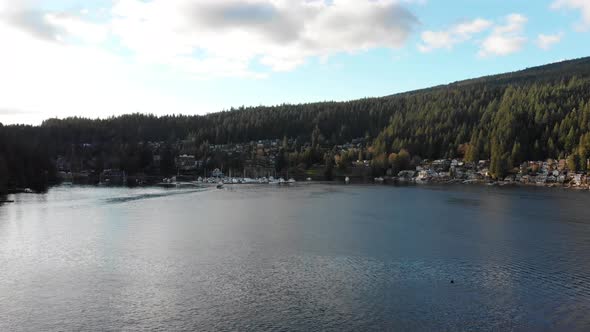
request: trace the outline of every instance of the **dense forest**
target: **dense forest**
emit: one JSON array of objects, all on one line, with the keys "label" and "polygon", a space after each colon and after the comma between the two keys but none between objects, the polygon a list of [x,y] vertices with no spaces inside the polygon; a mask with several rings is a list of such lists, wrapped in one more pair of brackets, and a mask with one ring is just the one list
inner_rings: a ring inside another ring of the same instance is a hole
[{"label": "dense forest", "polygon": [[[55,181],[55,164],[57,157],[71,155],[85,145],[94,147],[89,153],[101,160],[108,160],[108,156],[119,155],[123,159],[133,156],[133,161],[121,162],[120,167],[131,173],[143,168],[150,158],[145,142],[164,142],[164,154],[174,154],[174,143],[188,138],[197,144],[223,144],[288,137],[301,142],[310,142],[313,148],[323,148],[323,154],[329,153],[330,147],[362,137],[372,142],[366,153],[376,168],[386,169],[391,155],[402,151],[422,158],[457,157],[469,160],[492,159],[491,171],[499,177],[521,161],[565,157],[575,158],[581,169],[585,169],[590,153],[590,57],[532,68],[517,72],[474,79],[426,89],[378,98],[371,98],[345,102],[328,102],[268,107],[241,108],[200,116],[175,115],[159,117],[152,115],[133,114],[103,119],[68,118],[46,120],[39,126],[0,126],[0,191],[15,187],[29,187],[40,188]],[[99,170],[105,166],[98,162],[94,167]],[[316,150],[317,160],[325,159]]]}]

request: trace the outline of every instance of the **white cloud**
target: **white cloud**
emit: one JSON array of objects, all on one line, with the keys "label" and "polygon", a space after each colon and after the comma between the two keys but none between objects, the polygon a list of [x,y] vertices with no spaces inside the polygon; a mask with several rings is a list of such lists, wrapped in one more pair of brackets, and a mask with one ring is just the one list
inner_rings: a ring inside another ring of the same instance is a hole
[{"label": "white cloud", "polygon": [[[497,56],[502,56],[511,54],[521,50],[528,40],[524,35],[524,28],[528,20],[526,17],[520,14],[510,14],[503,19],[500,23],[496,24],[490,20],[479,18],[454,25],[447,30],[435,31],[426,31],[421,34],[422,42],[418,45],[418,49],[422,52],[429,52],[438,49],[451,49],[458,44],[471,40],[476,35],[491,29],[491,31],[487,37],[482,40],[476,42],[480,45],[479,56],[484,57],[496,55]],[[557,41],[549,40],[548,45]]]},{"label": "white cloud", "polygon": [[0,0],[0,22],[26,33],[33,37],[40,39],[59,42],[73,38],[80,42],[89,43],[98,43],[105,40],[108,35],[108,26],[89,22],[82,19],[81,15],[86,15],[81,13],[55,12],[45,12],[39,9],[34,6],[35,2],[31,0],[26,0],[10,3],[6,0]]},{"label": "white cloud", "polygon": [[429,52],[433,50],[443,48],[450,49],[457,44],[470,40],[473,35],[483,32],[492,26],[492,22],[479,18],[469,21],[460,23],[453,26],[447,30],[439,31],[426,31],[421,34],[422,42],[418,47],[421,52]]},{"label": "white cloud", "polygon": [[97,44],[106,40],[109,33],[108,27],[100,24],[88,22],[78,16],[65,13],[55,14],[51,13],[44,16],[45,21],[55,29],[61,32],[57,37],[58,41],[64,38],[71,37],[76,38],[85,43]]},{"label": "white cloud", "polygon": [[[418,22],[417,18],[404,7],[407,0],[219,0],[215,1],[203,0],[114,0],[113,6],[105,11],[93,8],[76,7],[69,11],[41,11],[40,0],[0,0],[0,74],[11,79],[1,80],[0,122],[34,122],[46,117],[75,115],[93,117],[137,111],[157,113],[189,113],[218,111],[220,107],[198,99],[194,92],[177,92],[174,87],[192,84],[195,78],[206,78],[223,76],[263,78],[271,71],[291,70],[315,57],[323,61],[338,53],[353,53],[375,48],[397,48],[403,45]],[[162,86],[162,78],[170,81]]]},{"label": "white cloud", "polygon": [[[402,46],[418,21],[398,0],[309,0],[305,1],[281,0],[251,0],[247,1],[227,0],[154,0],[150,2],[135,0],[119,0],[114,7],[113,33],[119,37],[124,45],[132,50],[145,61],[173,63],[184,62],[215,61],[235,68],[229,74],[248,75],[253,62],[257,61],[275,71],[291,70],[302,64],[310,57],[325,57],[344,52],[352,53],[379,47],[396,48]],[[200,69],[200,65],[196,64],[193,69]],[[201,56],[195,58],[195,52]]]},{"label": "white cloud", "polygon": [[556,9],[562,9],[564,8],[569,9],[580,10],[582,17],[581,21],[577,27],[580,30],[586,30],[590,29],[590,0],[557,0],[552,3],[551,8]]},{"label": "white cloud", "polygon": [[540,34],[538,35],[536,43],[538,47],[544,50],[548,50],[555,44],[559,43],[563,37],[563,33],[559,33],[557,34],[548,35],[544,34]]},{"label": "white cloud", "polygon": [[[139,65],[125,58],[109,52],[88,42],[102,40],[104,32],[97,30],[87,22],[80,23],[73,18],[60,14],[37,13],[34,20],[15,21],[8,15],[17,12],[35,12],[24,8],[0,7],[0,37],[0,42],[3,46],[0,55],[0,72],[5,79],[0,80],[0,89],[2,96],[0,103],[0,123],[38,123],[42,120],[51,117],[78,116],[95,117],[139,111],[156,113],[169,112],[189,112],[195,108],[182,99],[162,91],[153,91],[142,85],[145,78],[153,79],[150,67]],[[43,32],[42,27],[52,27],[48,30]],[[70,43],[70,38],[81,39]]]},{"label": "white cloud", "polygon": [[12,6],[5,0],[0,0],[0,20],[39,39],[66,43],[77,42],[88,44],[98,44],[112,37],[119,41],[121,46],[129,50],[140,63],[169,66],[201,76],[236,76],[265,77],[264,70],[254,70],[259,64],[273,71],[290,71],[314,57],[325,59],[337,53],[354,53],[376,48],[400,48],[418,23],[417,19],[404,5],[408,0],[215,0],[115,0],[106,21],[99,23],[90,21],[90,12],[86,9],[69,12],[44,12],[37,10],[29,3]]},{"label": "white cloud", "polygon": [[528,21],[526,17],[520,14],[511,14],[506,17],[503,25],[496,26],[491,33],[482,43],[479,53],[480,57],[494,56],[505,56],[520,51],[528,41],[524,35],[524,27]]}]

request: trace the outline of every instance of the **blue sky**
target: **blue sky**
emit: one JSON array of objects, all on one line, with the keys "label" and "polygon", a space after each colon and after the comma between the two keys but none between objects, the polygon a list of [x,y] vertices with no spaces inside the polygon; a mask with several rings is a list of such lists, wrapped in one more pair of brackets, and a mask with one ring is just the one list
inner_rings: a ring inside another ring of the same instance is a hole
[{"label": "blue sky", "polygon": [[0,100],[0,122],[37,124],[48,117],[64,117],[76,115],[94,118],[134,112],[162,114],[203,114],[241,106],[351,99],[385,95],[590,55],[590,1],[584,0],[330,0],[215,0],[182,0],[18,1],[0,0],[0,40],[5,45],[0,60],[0,89],[5,97]]}]

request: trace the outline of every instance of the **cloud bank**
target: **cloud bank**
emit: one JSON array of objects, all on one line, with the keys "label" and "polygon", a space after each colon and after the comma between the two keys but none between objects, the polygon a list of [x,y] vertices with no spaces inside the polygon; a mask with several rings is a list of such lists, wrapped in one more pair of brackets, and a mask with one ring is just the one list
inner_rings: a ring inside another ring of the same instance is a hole
[{"label": "cloud bank", "polygon": [[87,20],[83,13],[59,12],[41,12],[29,3],[8,4],[7,0],[1,0],[0,5],[0,21],[43,41],[72,42],[97,44],[105,41],[110,35],[120,43],[120,47],[129,51],[142,63],[169,65],[184,71],[200,75],[229,76],[261,76],[260,70],[256,71],[252,67],[265,68],[271,71],[290,71],[305,63],[309,58],[318,57],[323,59],[339,53],[354,53],[376,48],[400,48],[420,22],[399,0],[214,0],[115,0],[109,11],[108,19],[98,23]]},{"label": "cloud bank", "polygon": [[0,80],[0,89],[3,93],[1,116],[6,123],[8,117],[24,119],[24,114],[6,110],[30,110],[29,114],[42,111],[41,117],[76,115],[93,117],[98,115],[137,111],[159,113],[200,113],[220,110],[218,106],[195,104],[195,95],[175,90],[195,79],[226,77],[264,78],[274,72],[294,70],[314,57],[323,60],[337,54],[362,52],[376,48],[396,49],[403,46],[420,22],[407,7],[409,0],[215,0],[121,0],[105,1],[106,7],[85,9],[72,1],[72,9],[54,10],[40,0],[0,0],[0,42],[4,43],[0,57],[0,72],[11,80]]},{"label": "cloud bank", "polygon": [[119,0],[113,8],[112,33],[121,40],[122,44],[146,61],[173,63],[196,73],[208,71],[212,67],[225,68],[225,74],[248,75],[253,62],[267,67],[274,71],[287,71],[296,68],[312,57],[327,57],[340,53],[352,53],[375,48],[397,48],[402,46],[418,23],[418,19],[397,0],[334,0],[330,1],[256,0],[243,1],[231,0],[155,0],[148,2],[136,0]]}]

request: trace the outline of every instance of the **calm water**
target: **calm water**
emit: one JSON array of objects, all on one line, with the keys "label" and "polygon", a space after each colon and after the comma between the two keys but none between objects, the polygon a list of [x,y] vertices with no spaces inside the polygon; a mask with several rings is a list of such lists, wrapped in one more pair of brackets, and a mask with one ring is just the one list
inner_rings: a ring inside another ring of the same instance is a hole
[{"label": "calm water", "polygon": [[16,203],[0,206],[0,331],[141,330],[241,331],[378,330],[534,330],[590,330],[590,193],[545,189],[513,189],[472,186],[438,187],[331,186],[317,184],[283,188],[267,186],[193,190],[80,188],[59,187],[44,195],[16,195]]}]

